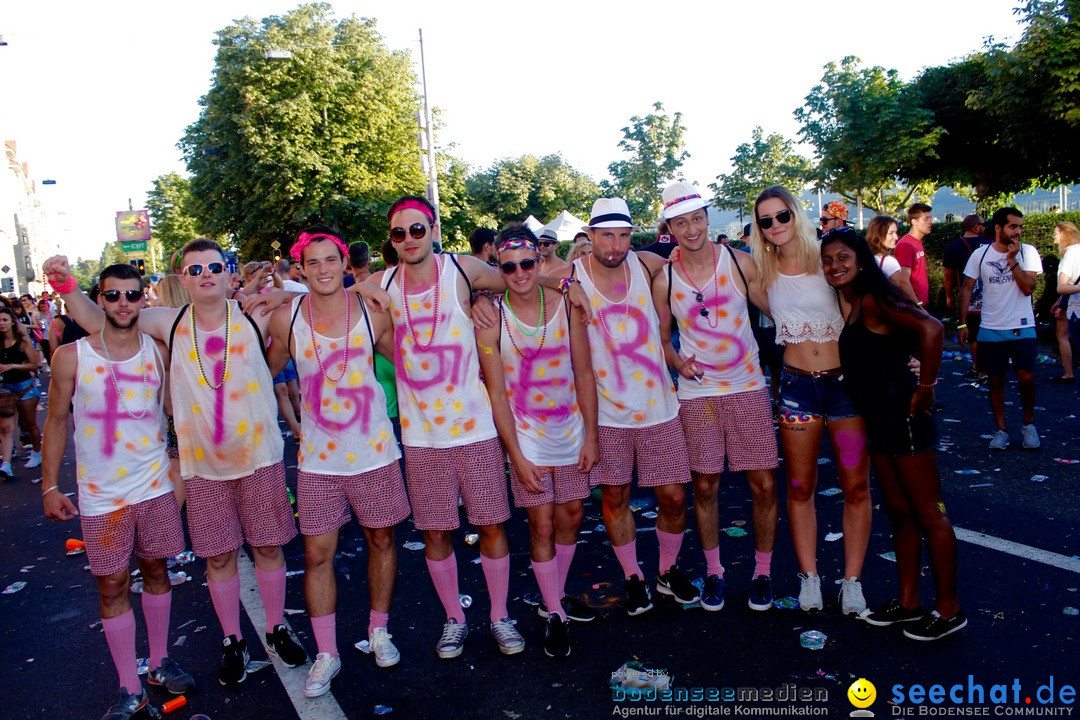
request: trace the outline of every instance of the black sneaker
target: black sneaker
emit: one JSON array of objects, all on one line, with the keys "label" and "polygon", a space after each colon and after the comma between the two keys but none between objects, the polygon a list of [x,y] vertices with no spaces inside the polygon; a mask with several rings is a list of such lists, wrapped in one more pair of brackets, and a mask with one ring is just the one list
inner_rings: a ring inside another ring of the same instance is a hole
[{"label": "black sneaker", "polygon": [[547,656],[553,658],[565,658],[570,654],[571,650],[569,639],[568,622],[563,621],[558,615],[550,615],[548,619],[544,642],[544,651]]},{"label": "black sneaker", "polygon": [[753,580],[748,600],[748,607],[753,610],[761,612],[768,611],[773,606],[773,595],[771,585],[771,578],[767,575],[759,575]]},{"label": "black sneaker", "polygon": [[915,622],[921,619],[926,615],[921,608],[909,609],[903,606],[898,599],[892,599],[884,604],[876,611],[870,613],[862,618],[867,623],[876,626],[887,626],[897,623]]},{"label": "black sneaker", "polygon": [[[568,620],[579,622],[590,622],[596,619],[597,615],[594,610],[583,602],[572,596],[564,595],[561,601],[562,606]],[[537,614],[542,618],[547,619],[549,615],[546,604],[542,600],[538,606]]]},{"label": "black sneaker", "polygon": [[192,676],[183,670],[170,658],[166,657],[162,659],[161,663],[157,669],[148,671],[147,682],[152,685],[164,686],[169,692],[175,695],[182,695],[195,689],[195,682]]},{"label": "black sneaker", "polygon": [[285,625],[277,625],[272,633],[266,635],[269,654],[279,658],[287,667],[293,668],[305,664],[307,660],[306,652],[294,639]]},{"label": "black sneaker", "polygon": [[700,603],[702,609],[711,612],[719,611],[723,608],[725,603],[724,596],[724,580],[718,575],[710,575],[705,579],[704,588],[701,594]]},{"label": "black sneaker", "polygon": [[630,616],[636,616],[651,610],[653,606],[648,588],[644,580],[635,575],[626,578],[626,590],[627,596],[626,607],[627,611]]},{"label": "black sneaker", "polygon": [[235,635],[230,635],[223,640],[222,647],[222,658],[219,670],[219,682],[222,686],[230,688],[236,687],[246,679],[246,667],[250,658],[247,650],[246,641],[242,639],[238,640]]},{"label": "black sneaker", "polygon": [[116,700],[103,717],[102,720],[128,720],[148,706],[149,702],[145,689],[141,687],[138,694],[129,694],[121,687]]},{"label": "black sneaker", "polygon": [[677,567],[672,566],[666,573],[658,576],[656,586],[656,591],[661,594],[671,596],[678,602],[684,604],[691,604],[700,600],[700,592]]},{"label": "black sneaker", "polygon": [[952,618],[942,618],[935,610],[918,622],[904,630],[904,635],[911,639],[921,641],[934,641],[945,637],[966,627],[967,623],[966,617],[962,611],[958,611]]}]

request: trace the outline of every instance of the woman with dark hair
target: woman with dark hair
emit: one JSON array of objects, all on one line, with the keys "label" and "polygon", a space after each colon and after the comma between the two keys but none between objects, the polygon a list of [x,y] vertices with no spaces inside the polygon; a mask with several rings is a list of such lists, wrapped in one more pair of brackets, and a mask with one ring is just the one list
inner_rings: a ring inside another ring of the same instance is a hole
[{"label": "woman with dark hair", "polygon": [[918,302],[909,280],[904,278],[899,261],[892,255],[899,239],[898,228],[899,222],[890,216],[880,215],[872,218],[867,227],[866,234],[866,240],[875,256],[878,266],[888,278],[913,302]]},{"label": "woman with dark hair", "polygon": [[[966,626],[966,619],[958,604],[956,577],[956,539],[941,499],[941,476],[936,457],[937,435],[933,418],[934,392],[943,344],[943,325],[902,294],[883,274],[868,243],[847,227],[827,232],[821,239],[821,257],[826,280],[836,289],[845,324],[839,343],[844,380],[858,412],[865,420],[870,456],[891,523],[901,595],[863,618],[873,626],[912,623],[904,633],[909,638],[925,641],[937,640]],[[937,593],[933,611],[925,615],[920,606],[918,587],[923,536],[926,542]],[[917,379],[908,366],[913,354],[920,360]]]},{"label": "woman with dark hair", "polygon": [[[14,396],[19,421],[30,436],[32,451],[26,465],[27,469],[39,467],[41,463],[41,439],[36,417],[38,400],[42,395],[32,374],[38,368],[38,353],[32,344],[29,336],[18,321],[14,311],[4,306],[0,311],[0,392],[7,396]],[[11,460],[15,439],[15,415],[4,417],[4,410],[0,410],[0,452],[2,459],[0,466],[0,475],[9,478],[12,474]],[[2,405],[11,405],[9,400]]]}]

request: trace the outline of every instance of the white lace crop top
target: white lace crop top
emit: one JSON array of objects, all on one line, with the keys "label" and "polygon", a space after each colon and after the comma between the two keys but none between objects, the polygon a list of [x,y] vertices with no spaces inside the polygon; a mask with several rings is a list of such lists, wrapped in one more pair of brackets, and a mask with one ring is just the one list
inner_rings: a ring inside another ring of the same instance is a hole
[{"label": "white lace crop top", "polygon": [[783,345],[810,342],[824,343],[838,341],[844,323],[834,289],[829,285],[821,273],[814,275],[803,274],[794,276],[780,274],[767,291],[770,309],[776,325],[776,344]]}]

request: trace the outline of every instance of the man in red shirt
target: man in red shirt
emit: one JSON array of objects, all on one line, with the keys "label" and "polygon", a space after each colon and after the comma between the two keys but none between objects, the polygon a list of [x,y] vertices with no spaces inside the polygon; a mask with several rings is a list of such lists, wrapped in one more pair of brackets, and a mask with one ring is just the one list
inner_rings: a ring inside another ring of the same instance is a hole
[{"label": "man in red shirt", "polygon": [[929,288],[925,254],[922,239],[931,233],[932,227],[931,206],[921,203],[913,203],[907,211],[910,227],[909,231],[897,244],[893,254],[901,266],[901,276],[909,282],[921,306],[928,302]]}]

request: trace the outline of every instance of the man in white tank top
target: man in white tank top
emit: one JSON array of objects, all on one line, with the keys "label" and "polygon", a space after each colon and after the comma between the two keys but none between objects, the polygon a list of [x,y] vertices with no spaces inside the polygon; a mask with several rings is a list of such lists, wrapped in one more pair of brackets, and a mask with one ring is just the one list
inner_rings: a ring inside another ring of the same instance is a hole
[{"label": "man in white tank top", "polygon": [[600,461],[591,474],[590,483],[601,486],[604,519],[607,532],[626,581],[628,615],[635,616],[652,609],[651,595],[637,561],[636,528],[630,507],[631,481],[636,469],[639,485],[654,488],[658,504],[656,531],[660,552],[657,591],[686,604],[699,601],[700,594],[676,565],[686,523],[685,486],[691,480],[684,433],[678,418],[678,400],[665,362],[658,321],[652,298],[651,280],[663,270],[666,260],[651,253],[634,254],[629,251],[633,225],[625,200],[602,198],[594,202],[587,231],[594,248],[592,254],[575,262],[576,276],[589,296],[594,315],[588,328],[592,362],[597,381]]},{"label": "man in white tank top", "polygon": [[[49,412],[44,429],[42,484],[45,515],[52,521],[66,521],[80,514],[87,556],[98,585],[103,629],[120,681],[119,696],[106,717],[129,718],[150,702],[137,673],[134,617],[129,595],[130,559],[134,552],[143,580],[142,606],[150,646],[148,682],[180,695],[195,688],[194,679],[167,656],[171,595],[166,559],[184,551],[183,528],[162,432],[164,416],[161,396],[166,368],[151,338],[139,332],[137,322],[143,301],[143,279],[130,264],[108,266],[101,274],[99,302],[105,310],[106,322],[99,332],[57,349],[52,358]],[[74,407],[79,511],[58,488],[58,476],[67,441],[69,408]]]},{"label": "man in white tank top", "polygon": [[[703,609],[716,612],[724,606],[724,569],[720,561],[719,540],[718,487],[725,464],[732,473],[745,471],[753,498],[753,516],[756,552],[749,607],[762,612],[772,607],[771,560],[779,516],[774,474],[778,459],[770,396],[759,362],[759,353],[748,311],[748,300],[767,311],[767,300],[758,280],[758,269],[752,256],[708,242],[708,203],[693,184],[682,181],[669,185],[663,192],[664,216],[679,245],[678,252],[661,275],[654,280],[654,294],[667,361],[682,377],[679,385],[680,417],[686,436],[692,474],[695,521],[708,567],[700,601]],[[676,352],[669,339],[675,322],[682,337],[681,352]]]},{"label": "man in white tank top", "polygon": [[[238,304],[225,298],[229,288],[222,249],[213,240],[197,239],[188,243],[178,254],[181,283],[193,301],[187,308],[149,308],[140,313],[139,329],[171,348],[170,379],[182,472],[187,483],[187,517],[193,548],[198,556],[207,558],[208,586],[224,636],[218,680],[223,686],[233,687],[246,680],[247,646],[239,627],[240,590],[237,551],[245,542],[249,545],[266,614],[266,648],[291,668],[304,664],[307,655],[291,636],[284,620],[286,567],[281,546],[295,538],[296,529],[285,486],[282,438],[277,425],[277,407],[263,349],[270,314],[243,315]],[[70,316],[92,335],[105,323],[101,310],[76,288],[65,256],[48,259],[42,267],[56,291],[62,295]],[[365,289],[373,298],[382,294],[374,287]]]},{"label": "man in white tank top", "polygon": [[369,313],[355,292],[343,289],[346,244],[327,228],[314,227],[301,232],[290,253],[299,263],[311,292],[276,310],[271,317],[268,362],[273,375],[294,357],[302,393],[301,424],[297,494],[300,528],[305,544],[305,592],[318,652],[304,687],[307,698],[324,695],[342,666],[336,643],[336,583],[333,564],[340,528],[350,520],[350,505],[364,531],[370,552],[368,573],[371,604],[367,636],[378,667],[394,666],[401,658],[387,630],[397,564],[394,526],[409,516],[409,507],[399,463],[400,454],[386,408],[385,396],[374,375],[374,350],[393,357],[393,329],[387,313]]}]

